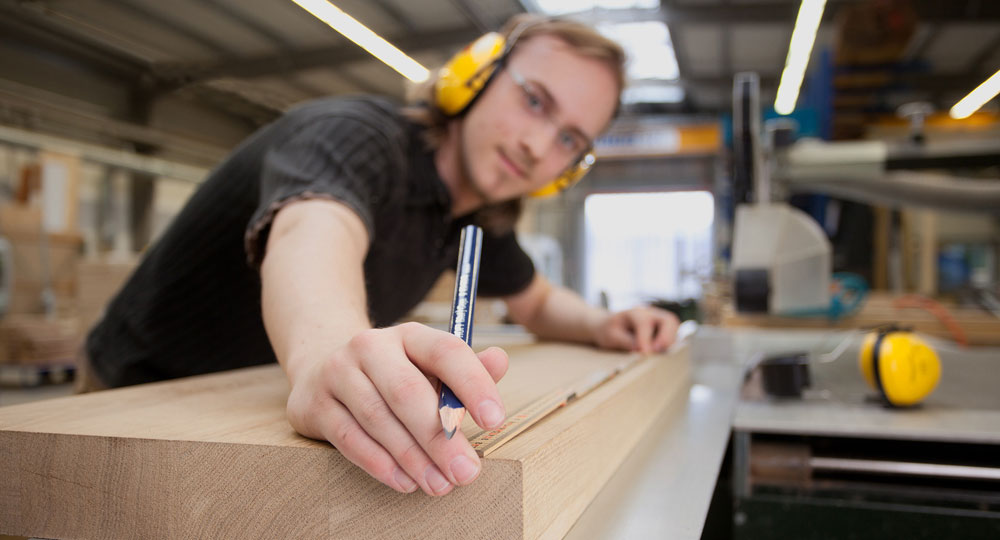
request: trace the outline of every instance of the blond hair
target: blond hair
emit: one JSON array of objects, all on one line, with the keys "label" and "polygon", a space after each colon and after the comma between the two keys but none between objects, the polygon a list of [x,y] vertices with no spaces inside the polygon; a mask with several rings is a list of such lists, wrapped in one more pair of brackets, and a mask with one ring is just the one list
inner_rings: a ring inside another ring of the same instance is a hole
[{"label": "blond hair", "polygon": [[[513,39],[507,54],[511,54],[517,45],[537,36],[552,36],[564,41],[574,52],[582,56],[599,60],[612,69],[616,79],[619,96],[625,85],[625,52],[619,44],[599,33],[596,29],[580,22],[525,13],[516,15],[509,19],[500,32],[508,40]],[[449,123],[455,119],[445,114],[436,107],[435,91],[439,70],[432,70],[432,76],[425,82],[411,86],[407,94],[408,105],[402,110],[405,116],[426,128],[425,140],[430,148],[435,149],[439,146]],[[521,199],[514,199],[485,207],[477,211],[477,222],[482,226],[496,233],[506,232],[512,229],[521,211]]]}]

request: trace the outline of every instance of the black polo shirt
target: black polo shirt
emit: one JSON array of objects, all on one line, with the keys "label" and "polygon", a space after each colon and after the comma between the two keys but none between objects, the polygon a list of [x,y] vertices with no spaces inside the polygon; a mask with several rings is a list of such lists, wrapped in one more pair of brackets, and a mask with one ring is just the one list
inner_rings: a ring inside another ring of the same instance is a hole
[{"label": "black polo shirt", "polygon": [[[437,173],[431,152],[421,138],[422,128],[404,118],[396,105],[378,98],[323,99],[296,108],[250,137],[208,176],[109,305],[107,313],[88,335],[87,354],[98,378],[110,386],[120,386],[261,364],[277,360],[266,337],[261,313],[259,268],[273,217],[284,204],[300,199],[327,198],[342,202],[354,210],[367,228],[370,242],[364,266],[370,320],[376,327],[390,325],[414,307],[427,293],[441,273],[456,264],[460,228],[475,218],[452,219],[450,195]],[[534,268],[512,233],[496,235],[485,231],[479,289],[482,296],[502,296],[522,291],[533,278]]]}]

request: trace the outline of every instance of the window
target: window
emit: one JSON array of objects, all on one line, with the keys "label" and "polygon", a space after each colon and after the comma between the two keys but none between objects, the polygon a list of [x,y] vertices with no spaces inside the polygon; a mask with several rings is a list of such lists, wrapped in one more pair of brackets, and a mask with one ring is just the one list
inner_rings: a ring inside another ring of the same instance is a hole
[{"label": "window", "polygon": [[710,277],[712,261],[712,230],[714,215],[714,198],[708,191],[598,194],[588,196],[585,201],[585,260],[584,293],[588,303],[600,304],[602,291],[607,295],[609,308],[613,310],[626,309],[658,299],[680,300],[700,297],[703,282]]}]

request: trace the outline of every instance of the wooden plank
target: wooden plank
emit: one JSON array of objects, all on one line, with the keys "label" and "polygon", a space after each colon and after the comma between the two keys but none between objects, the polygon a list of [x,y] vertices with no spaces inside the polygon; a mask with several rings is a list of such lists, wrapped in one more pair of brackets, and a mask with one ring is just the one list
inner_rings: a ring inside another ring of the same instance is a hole
[{"label": "wooden plank", "polygon": [[58,312],[64,314],[72,313],[77,287],[76,269],[83,238],[76,234],[58,234],[42,233],[42,217],[39,208],[14,204],[0,205],[0,233],[10,242],[12,255],[12,272],[13,280],[10,301],[7,312],[11,314],[43,314],[42,292],[48,276],[54,295]]},{"label": "wooden plank", "polygon": [[[687,347],[639,361],[632,355],[567,345],[542,344],[509,348],[511,368],[499,387],[508,411],[512,412],[553,389],[593,379],[594,374],[631,364],[629,368],[531,427],[484,459],[479,480],[442,498],[396,493],[368,477],[327,444],[297,436],[285,420],[284,405],[289,386],[279,368],[273,365],[72,397],[0,409],[0,533],[58,538],[97,537],[175,538],[179,537],[444,538],[543,538],[563,536],[650,424],[672,403],[680,403],[690,379]],[[466,437],[480,431],[470,421],[462,425]]]},{"label": "wooden plank", "polygon": [[919,228],[920,232],[919,259],[918,265],[919,271],[919,277],[917,289],[918,293],[930,296],[937,294],[938,286],[938,239],[937,234],[938,224],[937,213],[931,210],[923,210],[920,214]]},{"label": "wooden plank", "polygon": [[76,234],[78,230],[77,218],[79,201],[78,195],[81,172],[81,165],[79,156],[49,151],[41,151],[38,156],[41,167],[41,200],[44,230],[50,233],[59,233]]},{"label": "wooden plank", "polygon": [[108,303],[122,287],[137,266],[137,261],[132,261],[81,260],[78,265],[77,274],[78,284],[76,301],[80,320],[80,327],[83,332],[88,332],[101,317]]}]

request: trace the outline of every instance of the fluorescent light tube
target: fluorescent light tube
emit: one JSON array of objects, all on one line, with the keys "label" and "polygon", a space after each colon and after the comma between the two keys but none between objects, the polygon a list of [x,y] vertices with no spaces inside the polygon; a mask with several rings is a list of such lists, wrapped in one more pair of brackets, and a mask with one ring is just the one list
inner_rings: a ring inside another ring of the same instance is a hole
[{"label": "fluorescent light tube", "polygon": [[425,82],[429,77],[430,73],[428,69],[414,60],[345,12],[326,0],[291,0],[301,7],[398,72],[408,79],[416,83]]},{"label": "fluorescent light tube", "polygon": [[991,76],[953,106],[950,110],[950,117],[957,119],[962,119],[968,117],[1000,93],[1000,70],[999,70]]},{"label": "fluorescent light tube", "polygon": [[522,0],[522,5],[529,11],[538,11],[555,16],[601,9],[611,10],[618,9],[657,9],[660,5],[660,0]]},{"label": "fluorescent light tube", "polygon": [[826,0],[802,0],[791,39],[784,69],[780,81],[774,105],[776,112],[783,115],[790,114],[795,108],[801,85],[811,54],[819,24],[822,18]]}]

